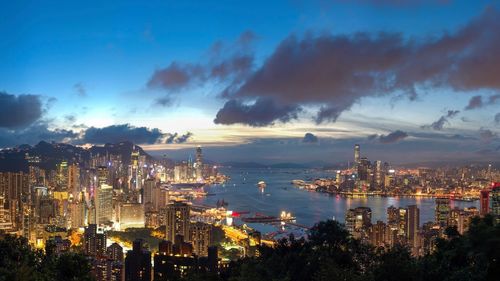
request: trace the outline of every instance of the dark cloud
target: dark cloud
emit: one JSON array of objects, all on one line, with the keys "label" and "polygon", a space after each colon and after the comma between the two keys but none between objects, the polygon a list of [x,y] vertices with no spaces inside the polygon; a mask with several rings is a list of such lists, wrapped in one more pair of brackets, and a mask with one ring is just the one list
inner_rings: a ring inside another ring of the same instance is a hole
[{"label": "dark cloud", "polygon": [[496,125],[500,124],[500,112],[498,113],[494,116],[494,120],[495,124],[498,124]]},{"label": "dark cloud", "polygon": [[482,128],[480,128],[479,131],[479,136],[482,141],[486,143],[490,143],[497,137],[497,133],[494,132],[488,129]]},{"label": "dark cloud", "polygon": [[78,96],[82,97],[86,97],[87,95],[87,91],[85,85],[81,82],[77,83],[73,86],[73,87],[76,92]]},{"label": "dark cloud", "polygon": [[445,33],[441,36],[419,40],[414,38],[409,40],[399,33],[382,33],[374,34],[362,32],[350,36],[318,35],[307,35],[303,38],[293,35],[282,41],[262,66],[245,79],[242,83],[230,84],[223,92],[225,97],[231,99],[271,97],[279,106],[298,105],[320,105],[315,122],[335,121],[341,113],[366,96],[378,96],[397,93],[415,99],[418,95],[418,88],[441,87],[450,88],[456,91],[473,91],[481,89],[500,89],[500,78],[496,70],[500,62],[500,36],[495,36],[500,28],[500,14],[495,8],[486,10],[482,15],[454,33]]},{"label": "dark cloud", "polygon": [[23,94],[17,96],[9,94],[5,92],[0,92],[0,128],[15,129],[24,128],[32,124],[36,121],[39,120],[43,113],[42,103],[38,95]]},{"label": "dark cloud", "polygon": [[65,116],[64,117],[64,118],[67,122],[72,123],[74,123],[76,120],[76,116],[74,115],[67,115]]},{"label": "dark cloud", "polygon": [[154,103],[157,105],[164,107],[170,106],[173,103],[172,98],[168,97],[169,96],[163,96],[165,97],[157,98]]},{"label": "dark cloud", "polygon": [[311,133],[306,133],[302,140],[303,143],[318,143],[319,140],[318,137]]},{"label": "dark cloud", "polygon": [[33,145],[37,143],[42,140],[49,142],[53,141],[56,142],[60,142],[69,141],[73,139],[79,135],[72,130],[56,129],[48,129],[49,126],[47,122],[39,121],[26,128],[22,129],[12,130],[4,129],[0,128],[0,147],[12,147],[23,144],[28,144]]},{"label": "dark cloud", "polygon": [[166,137],[165,142],[166,144],[183,143],[187,142],[193,135],[191,132],[187,132],[187,133],[183,135],[179,135],[178,133],[168,134],[167,135],[167,139]]},{"label": "dark cloud", "polygon": [[157,69],[153,74],[149,81],[148,80],[147,86],[151,88],[163,88],[169,90],[177,90],[187,86],[195,80],[200,78],[205,73],[201,66],[192,64],[183,64],[176,62],[172,62],[168,67],[161,69]]},{"label": "dark cloud", "polygon": [[162,131],[156,128],[138,127],[131,126],[130,124],[122,124],[120,125],[113,125],[101,128],[91,127],[85,130],[82,140],[85,143],[99,144],[112,143],[117,143],[123,141],[130,141],[139,144],[152,144],[161,142],[165,135]]},{"label": "dark cloud", "polygon": [[290,105],[282,106],[277,104],[274,100],[267,98],[259,98],[252,104],[246,104],[237,100],[230,100],[226,102],[223,108],[219,110],[213,122],[217,124],[224,124],[226,125],[239,123],[256,127],[271,125],[277,121],[284,122],[288,122],[293,119],[297,119],[297,114],[301,111],[301,107]]},{"label": "dark cloud", "polygon": [[170,93],[179,91],[197,84],[202,84],[210,80],[224,81],[228,79],[235,83],[242,80],[250,71],[253,65],[254,59],[250,45],[255,40],[256,36],[252,31],[244,31],[236,41],[228,45],[220,41],[215,43],[212,47],[205,61],[198,63],[190,63],[175,61],[165,68],[157,69],[147,83],[147,88],[156,88],[165,90]]},{"label": "dark cloud", "polygon": [[380,135],[378,138],[380,142],[380,143],[387,144],[395,143],[408,137],[408,134],[405,132],[398,130],[395,131],[390,133],[386,135]]},{"label": "dark cloud", "polygon": [[444,129],[444,125],[448,123],[449,125],[449,119],[451,119],[458,115],[461,112],[457,110],[448,110],[446,114],[442,116],[436,121],[429,125],[425,125],[420,128],[428,129],[428,128],[439,131]]},{"label": "dark cloud", "polygon": [[469,101],[468,105],[465,108],[465,110],[470,110],[483,107],[483,105],[482,96],[476,95],[478,96],[473,96]]}]

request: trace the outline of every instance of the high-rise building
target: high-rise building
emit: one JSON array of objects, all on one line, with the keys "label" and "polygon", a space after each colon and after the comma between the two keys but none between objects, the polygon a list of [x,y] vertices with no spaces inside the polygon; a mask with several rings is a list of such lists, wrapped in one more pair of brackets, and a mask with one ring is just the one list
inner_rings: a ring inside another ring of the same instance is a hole
[{"label": "high-rise building", "polygon": [[182,235],[186,240],[190,239],[189,235],[190,213],[190,206],[183,202],[176,201],[166,206],[165,212],[166,234],[166,239],[172,242],[174,241],[176,235]]},{"label": "high-rise building", "polygon": [[497,221],[500,221],[500,182],[492,183],[492,187],[490,195],[491,205],[491,214],[495,217]]},{"label": "high-rise building", "polygon": [[490,190],[488,189],[484,189],[480,191],[480,215],[483,216],[489,213],[490,211]]},{"label": "high-rise building", "polygon": [[359,144],[355,144],[354,149],[354,166],[356,170],[360,162],[360,146]]},{"label": "high-rise building", "polygon": [[406,233],[406,237],[409,245],[415,250],[418,246],[418,233],[420,220],[420,216],[418,207],[415,205],[409,205],[406,209]]},{"label": "high-rise building", "polygon": [[435,207],[435,222],[441,226],[444,227],[447,225],[449,217],[450,209],[450,202],[449,198],[445,197],[436,197],[435,202],[436,206]]},{"label": "high-rise building", "polygon": [[108,179],[109,175],[109,171],[107,167],[105,166],[98,166],[97,169],[97,177],[98,183],[97,181],[98,186],[101,186],[103,184],[109,184]]},{"label": "high-rise building", "polygon": [[203,180],[203,174],[202,176],[203,170],[202,151],[201,147],[199,145],[196,150],[196,156],[195,169],[196,179],[198,182]]},{"label": "high-rise building", "polygon": [[98,228],[96,224],[90,224],[85,228],[84,235],[84,254],[91,256],[104,256],[106,252],[106,235],[104,232],[98,231]]},{"label": "high-rise building", "polygon": [[190,240],[193,246],[193,253],[200,257],[204,257],[208,256],[208,247],[210,246],[212,230],[212,225],[206,223],[200,222],[194,222],[196,223],[191,223],[190,228]]},{"label": "high-rise building", "polygon": [[61,162],[56,164],[56,190],[60,191],[64,191],[67,190],[68,186],[68,165],[67,161],[63,161]]},{"label": "high-rise building", "polygon": [[349,209],[346,213],[345,217],[346,229],[350,232],[352,236],[359,239],[361,238],[365,238],[365,232],[371,225],[371,209],[367,207],[358,207],[354,209]]},{"label": "high-rise building", "polygon": [[100,225],[105,224],[110,224],[113,220],[113,205],[112,207],[113,190],[111,186],[106,184],[102,184],[96,191],[96,203],[95,207],[96,215],[96,224]]},{"label": "high-rise building", "polygon": [[151,281],[151,252],[143,248],[142,241],[141,239],[138,239],[133,242],[133,249],[128,251],[125,260],[125,281]]}]

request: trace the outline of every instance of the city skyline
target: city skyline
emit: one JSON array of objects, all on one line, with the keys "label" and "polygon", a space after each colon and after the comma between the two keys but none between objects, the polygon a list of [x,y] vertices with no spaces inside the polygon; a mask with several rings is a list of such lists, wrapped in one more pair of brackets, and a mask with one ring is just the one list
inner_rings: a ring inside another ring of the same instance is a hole
[{"label": "city skyline", "polygon": [[267,3],[233,4],[154,2],[136,7],[129,2],[72,4],[60,2],[53,5],[10,3],[0,12],[2,20],[0,27],[5,39],[0,45],[0,57],[4,63],[0,67],[0,148],[37,143],[42,140],[71,143],[77,145],[113,143],[128,140],[140,145],[152,155],[181,159],[197,145],[203,146],[206,159],[217,161],[247,161],[268,163],[291,162],[306,163],[310,162],[341,163],[352,160],[352,147],[356,142],[363,147],[362,156],[398,164],[439,161],[496,161],[500,153],[500,86],[497,70],[500,42],[494,32],[500,28],[500,7],[493,1],[358,1],[290,1]]}]

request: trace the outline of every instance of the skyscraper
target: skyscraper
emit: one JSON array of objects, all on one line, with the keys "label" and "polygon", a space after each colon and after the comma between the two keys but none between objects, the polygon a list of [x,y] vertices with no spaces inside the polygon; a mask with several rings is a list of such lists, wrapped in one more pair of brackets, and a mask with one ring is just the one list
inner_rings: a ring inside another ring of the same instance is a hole
[{"label": "skyscraper", "polygon": [[496,217],[497,222],[500,221],[500,182],[492,183],[492,187],[490,195],[491,205],[491,214],[495,217]]},{"label": "skyscraper", "polygon": [[449,198],[445,197],[437,197],[435,200],[435,205],[436,203],[435,210],[435,222],[438,224],[443,227],[447,225],[450,211],[450,202]]},{"label": "skyscraper", "polygon": [[113,191],[112,187],[106,184],[102,184],[96,191],[96,224],[98,225],[107,224],[113,221],[113,210],[112,205]]},{"label": "skyscraper", "polygon": [[420,216],[418,207],[415,205],[410,205],[407,207],[406,218],[406,235],[408,243],[411,247],[412,249],[416,249],[418,246],[418,238],[419,222]]},{"label": "skyscraper", "polygon": [[210,246],[212,227],[212,225],[201,222],[194,222],[196,223],[191,223],[190,228],[190,240],[193,246],[193,251],[197,256],[204,257],[208,256],[208,247]]},{"label": "skyscraper", "polygon": [[484,189],[480,191],[480,215],[483,216],[489,213],[490,211],[490,202],[489,198],[490,194],[490,190],[488,189]]},{"label": "skyscraper", "polygon": [[354,149],[354,166],[356,170],[360,162],[360,146],[359,144],[355,144]]},{"label": "skyscraper", "polygon": [[133,242],[133,249],[128,251],[125,260],[125,281],[151,281],[151,252],[143,248],[142,241],[141,239],[138,239]]},{"label": "skyscraper", "polygon": [[202,176],[203,169],[202,154],[202,150],[200,146],[198,146],[196,150],[196,163],[195,161],[196,168],[195,166],[196,180],[198,181],[202,181],[203,179],[203,174]]},{"label": "skyscraper", "polygon": [[186,240],[190,240],[189,233],[189,228],[190,220],[189,216],[190,212],[190,208],[188,204],[176,201],[166,206],[165,214],[166,232],[166,239],[172,242],[174,241],[176,235],[182,235]]}]

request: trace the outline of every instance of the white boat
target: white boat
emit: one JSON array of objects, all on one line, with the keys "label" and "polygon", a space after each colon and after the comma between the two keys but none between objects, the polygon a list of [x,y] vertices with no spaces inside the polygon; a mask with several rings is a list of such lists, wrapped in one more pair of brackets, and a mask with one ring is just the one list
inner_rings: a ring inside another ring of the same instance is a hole
[{"label": "white boat", "polygon": [[263,181],[259,181],[257,185],[259,188],[265,188],[266,187],[266,183]]}]

